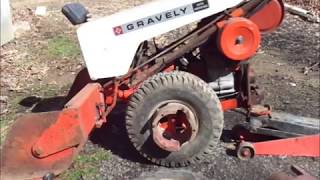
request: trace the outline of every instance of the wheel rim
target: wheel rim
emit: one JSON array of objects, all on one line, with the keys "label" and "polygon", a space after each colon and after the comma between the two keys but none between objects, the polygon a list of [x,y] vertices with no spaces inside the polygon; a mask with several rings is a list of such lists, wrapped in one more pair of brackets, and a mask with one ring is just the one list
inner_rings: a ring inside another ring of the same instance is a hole
[{"label": "wheel rim", "polygon": [[153,139],[156,144],[161,148],[165,150],[170,152],[174,152],[178,151],[185,145],[193,140],[196,136],[198,131],[199,125],[195,112],[191,107],[184,103],[180,101],[168,101],[158,104],[151,114],[150,119],[152,123],[152,129]]},{"label": "wheel rim", "polygon": [[248,147],[244,146],[245,147],[240,147],[237,154],[238,158],[240,158],[242,160],[248,160],[254,157],[254,149],[252,147]]}]

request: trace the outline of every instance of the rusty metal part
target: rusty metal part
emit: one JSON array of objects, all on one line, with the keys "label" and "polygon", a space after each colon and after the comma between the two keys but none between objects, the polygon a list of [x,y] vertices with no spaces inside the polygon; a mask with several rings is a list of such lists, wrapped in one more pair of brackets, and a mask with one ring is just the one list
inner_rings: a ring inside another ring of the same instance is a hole
[{"label": "rusty metal part", "polygon": [[183,146],[194,139],[198,131],[199,123],[197,118],[192,108],[179,101],[168,101],[159,104],[150,114],[150,119],[152,122],[152,129],[154,142],[160,147],[165,150],[171,152],[179,151]]},{"label": "rusty metal part", "polygon": [[113,85],[114,85],[112,90],[113,98],[112,98],[113,100],[111,104],[112,105],[107,106],[106,109],[107,107],[105,114],[104,113],[104,118],[108,117],[107,116],[114,108],[116,106],[118,94],[119,88],[119,81],[117,80],[115,80]]},{"label": "rusty metal part", "polygon": [[134,92],[138,89],[136,88],[130,88],[132,89],[123,90],[119,90],[118,93],[118,98],[122,99],[123,100],[127,100],[133,93],[134,95]]},{"label": "rusty metal part", "polygon": [[[249,87],[250,93],[250,99],[249,104],[252,106],[256,105],[261,104],[264,98],[264,91],[257,86],[258,85],[252,84],[250,83],[250,88]],[[251,79],[250,77],[249,81],[250,79]],[[250,81],[251,82],[253,81]]]},{"label": "rusty metal part", "polygon": [[[101,92],[101,85],[97,83],[88,84],[64,106],[66,107],[61,111],[45,113],[32,114],[24,116],[15,123],[6,139],[5,145],[1,152],[1,176],[5,179],[29,179],[41,177],[48,173],[58,174],[69,167],[75,154],[82,148],[93,128],[95,128],[97,123],[106,122],[100,112],[104,111],[104,98]],[[97,111],[100,107],[102,110]]]},{"label": "rusty metal part", "polygon": [[96,125],[97,121],[100,125],[100,121],[104,122],[105,120],[101,115],[100,111],[101,105],[104,112],[104,98],[101,92],[101,86],[96,83],[86,85],[75,97],[73,97],[65,106],[65,107],[59,115],[58,120],[40,136],[38,140],[32,148],[32,152],[39,158],[43,158],[61,151],[78,145],[82,142],[87,140],[88,135]]},{"label": "rusty metal part", "polygon": [[255,84],[255,80],[254,76],[253,71],[250,67],[250,64],[246,63],[242,64],[241,64],[239,69],[235,73],[235,87],[237,91],[240,94],[238,99],[239,107],[247,108],[248,112],[248,117],[250,114],[250,108],[253,106],[260,104],[264,98],[264,94],[262,90]]},{"label": "rusty metal part", "polygon": [[37,178],[41,177],[50,172],[56,174],[58,174],[65,170],[71,165],[74,155],[77,154],[78,149],[75,147],[67,149],[57,153],[53,156],[41,159],[37,158],[33,155],[31,151],[32,147],[37,141],[40,136],[44,132],[57,121],[60,112],[50,112],[48,113],[42,113],[32,114],[26,115],[16,120],[16,122],[7,136],[3,147],[1,153],[1,179],[11,180],[24,179],[30,179]]},{"label": "rusty metal part", "polygon": [[250,65],[247,63],[243,63],[245,64],[241,64],[239,70],[238,69],[235,73],[235,87],[237,92],[239,92],[239,106],[245,108],[249,109],[251,105],[251,101],[250,84],[250,78],[249,73]]}]

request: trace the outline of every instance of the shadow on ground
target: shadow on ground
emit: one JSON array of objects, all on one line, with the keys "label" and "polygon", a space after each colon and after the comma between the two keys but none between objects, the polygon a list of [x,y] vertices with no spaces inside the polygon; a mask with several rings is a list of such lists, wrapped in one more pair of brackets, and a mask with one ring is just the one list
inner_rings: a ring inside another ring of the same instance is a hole
[{"label": "shadow on ground", "polygon": [[30,96],[23,99],[18,104],[27,108],[32,108],[31,112],[36,113],[43,112],[58,111],[63,109],[65,102],[66,97],[61,96],[49,98],[42,98],[35,96]]},{"label": "shadow on ground", "polygon": [[[136,150],[131,143],[129,139],[126,131],[125,122],[125,114],[126,104],[123,103],[118,105],[108,117],[108,122],[100,128],[93,131],[89,138],[93,144],[96,144],[110,151],[114,154],[119,156],[124,159],[145,164],[150,164],[150,162],[143,158]],[[41,98],[34,96],[29,96],[20,101],[19,104],[27,108],[32,108],[31,112],[35,113],[44,112],[57,111],[62,110],[66,101],[66,97],[63,97]]]},{"label": "shadow on ground", "polygon": [[108,121],[103,127],[94,131],[91,136],[90,140],[95,144],[97,144],[109,150],[114,154],[119,156],[124,159],[135,162],[146,164],[152,164],[144,158],[138,153],[129,140],[125,125],[125,114],[126,104],[119,104],[113,111],[109,116]]}]

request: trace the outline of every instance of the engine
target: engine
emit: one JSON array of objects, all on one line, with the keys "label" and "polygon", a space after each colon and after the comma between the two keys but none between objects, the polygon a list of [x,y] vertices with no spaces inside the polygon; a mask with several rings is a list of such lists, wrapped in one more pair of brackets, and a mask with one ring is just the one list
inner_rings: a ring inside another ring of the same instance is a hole
[{"label": "engine", "polygon": [[[249,74],[249,72],[240,72],[243,71],[249,71],[249,68],[241,68],[249,63],[248,61],[255,55],[259,48],[262,34],[270,32],[280,25],[283,19],[283,5],[281,1],[276,0],[272,0],[258,12],[252,14],[251,18],[237,17],[230,17],[230,18],[217,23],[218,31],[199,48],[200,56],[196,58],[188,58],[191,59],[197,59],[196,61],[192,61],[188,67],[189,70],[206,80],[219,96],[227,96],[236,94],[242,85],[236,83],[242,81],[235,81],[244,74]],[[215,18],[215,16],[203,19],[198,26],[204,26],[209,21]]]}]

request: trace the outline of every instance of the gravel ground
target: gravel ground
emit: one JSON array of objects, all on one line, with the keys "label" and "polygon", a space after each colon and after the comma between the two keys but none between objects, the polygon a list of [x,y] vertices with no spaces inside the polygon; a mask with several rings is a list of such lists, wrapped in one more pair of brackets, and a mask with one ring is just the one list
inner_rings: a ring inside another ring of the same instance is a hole
[{"label": "gravel ground", "polygon": [[[291,173],[289,169],[291,165],[297,165],[305,169],[312,174],[319,177],[319,159],[305,158],[271,157],[258,157],[249,161],[242,161],[232,155],[228,155],[224,143],[219,143],[216,149],[216,154],[200,164],[195,164],[185,168],[173,169],[169,169],[153,165],[141,158],[129,142],[125,131],[123,122],[124,118],[122,113],[113,115],[108,126],[105,127],[94,133],[91,142],[87,144],[87,148],[103,147],[111,151],[113,154],[109,160],[102,161],[102,165],[100,168],[101,179],[142,179],[161,172],[162,178],[169,178],[176,174],[187,178],[190,172],[197,179],[233,179],[237,180],[242,179],[266,179],[273,173],[281,171]],[[236,122],[244,118],[240,115],[235,113],[227,113],[225,116],[227,126],[226,131]]]},{"label": "gravel ground", "polygon": [[[168,169],[151,164],[139,156],[130,143],[127,137],[124,126],[124,105],[121,105],[112,115],[107,125],[93,133],[91,139],[86,146],[83,153],[102,147],[111,152],[111,156],[106,160],[101,160],[98,172],[94,179],[133,179],[150,178],[154,176],[162,176],[171,173],[170,178],[174,177],[182,179],[265,179],[275,172],[283,171],[290,173],[290,165],[296,164],[320,179],[320,159],[306,158],[272,157],[258,157],[250,161],[241,161],[226,152],[225,143],[218,144],[215,155],[201,164],[193,165],[186,168],[174,169]],[[261,50],[252,62],[260,85],[266,92],[266,103],[272,104],[275,110],[284,111],[300,115],[319,118],[320,87],[319,82],[319,65],[307,75],[303,75],[303,69],[319,61],[320,41],[319,24],[312,24],[292,15],[287,15],[283,25],[275,32],[264,36]],[[50,3],[49,7],[52,11],[49,17],[43,18],[29,18],[29,8],[33,8],[37,1],[25,3],[21,1],[13,0],[15,7],[15,21],[27,21],[31,23],[31,32],[22,35],[12,43],[2,47],[1,51],[10,55],[1,56],[1,67],[3,71],[1,75],[8,78],[1,78],[1,95],[9,96],[9,100],[18,96],[26,96],[34,91],[29,88],[31,84],[44,86],[51,83],[58,84],[70,84],[75,74],[82,66],[81,57],[60,59],[43,57],[43,53],[38,49],[45,49],[47,41],[57,36],[65,35],[75,40],[75,29],[60,15],[58,10],[64,1],[57,3]],[[121,9],[135,6],[146,1],[130,1],[124,0],[118,1],[112,0],[104,1],[100,0],[94,1],[83,0],[83,2],[97,18],[117,11]],[[244,117],[231,111],[225,115],[226,131]],[[18,63],[20,60],[29,61],[40,58],[38,64],[33,63],[29,68]],[[8,102],[8,111],[12,112],[14,102]],[[63,94],[62,89],[58,86],[54,95]],[[25,54],[26,47],[34,47],[35,51],[29,51]],[[176,37],[169,33],[165,39]],[[44,71],[38,72],[32,72],[39,69]],[[183,32],[174,32],[179,35]],[[24,108],[18,112],[24,112]],[[20,11],[21,6],[24,11]],[[11,79],[16,79],[16,82]]]},{"label": "gravel ground", "polygon": [[284,1],[293,5],[300,6],[298,7],[304,8],[313,12],[319,15],[320,7],[320,5],[319,0],[286,0]]}]

